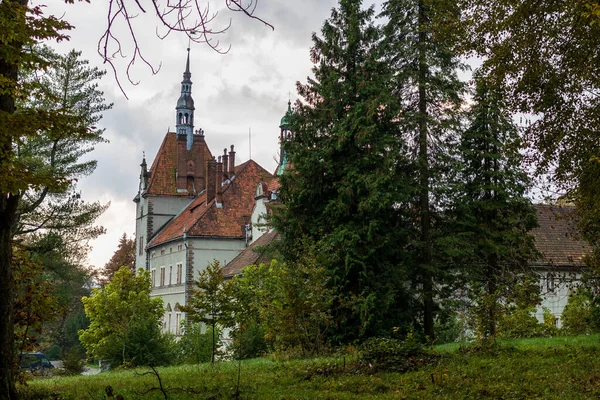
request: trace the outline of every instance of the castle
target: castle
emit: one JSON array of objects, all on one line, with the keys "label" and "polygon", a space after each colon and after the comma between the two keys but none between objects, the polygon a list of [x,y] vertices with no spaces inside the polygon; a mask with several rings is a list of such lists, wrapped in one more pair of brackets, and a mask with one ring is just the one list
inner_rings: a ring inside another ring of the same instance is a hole
[{"label": "castle", "polygon": [[[176,130],[167,132],[149,170],[145,158],[142,160],[138,192],[134,199],[136,206],[136,269],[142,268],[150,272],[152,284],[152,297],[162,297],[165,308],[163,331],[179,335],[181,323],[184,317],[179,306],[187,304],[194,278],[215,259],[224,266],[268,231],[259,224],[267,212],[267,204],[276,197],[277,175],[268,171],[253,160],[236,165],[236,153],[233,145],[215,158],[206,141],[205,133],[202,129],[194,130],[194,105],[188,48],[186,67],[181,84],[181,94],[176,105]],[[288,102],[288,111],[281,120],[280,135],[288,134],[288,120],[291,110]],[[282,156],[277,172],[281,172],[286,160]]]}]

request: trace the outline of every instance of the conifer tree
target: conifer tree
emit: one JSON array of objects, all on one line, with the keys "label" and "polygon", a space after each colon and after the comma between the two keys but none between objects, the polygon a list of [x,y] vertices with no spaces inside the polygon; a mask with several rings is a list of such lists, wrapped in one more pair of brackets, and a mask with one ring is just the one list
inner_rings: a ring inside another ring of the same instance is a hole
[{"label": "conifer tree", "polygon": [[135,248],[136,246],[134,238],[128,238],[126,233],[123,233],[122,237],[119,239],[119,243],[117,249],[109,261],[105,264],[103,274],[108,282],[110,280],[116,271],[117,272],[122,266],[126,266],[130,268],[132,272],[135,272]]},{"label": "conifer tree", "polygon": [[471,284],[471,290],[478,286],[485,295],[476,300],[481,311],[479,318],[486,325],[479,328],[483,338],[495,336],[498,317],[498,302],[502,292],[515,285],[528,269],[529,262],[537,256],[533,237],[527,233],[537,225],[537,218],[530,201],[525,195],[529,180],[521,165],[522,157],[519,151],[521,144],[518,130],[507,111],[501,91],[490,86],[484,77],[477,75],[473,107],[469,111],[470,126],[463,133],[458,151],[462,164],[453,212],[456,222],[459,256],[463,274]]},{"label": "conifer tree", "polygon": [[314,77],[305,84],[298,84],[298,91],[303,100],[296,103],[296,110],[291,122],[292,136],[284,145],[292,165],[281,178],[280,196],[284,206],[275,213],[275,226],[283,234],[284,252],[289,259],[299,259],[301,237],[307,237],[315,243],[318,262],[325,266],[337,295],[332,311],[335,327],[332,339],[337,343],[373,335],[391,333],[393,327],[408,325],[406,314],[411,314],[405,291],[402,253],[407,240],[405,213],[409,199],[407,177],[410,173],[406,155],[406,147],[393,120],[398,114],[397,102],[390,88],[391,71],[381,59],[381,31],[373,24],[374,8],[362,10],[360,0],[341,0],[324,25],[320,36],[313,34],[312,58]]},{"label": "conifer tree", "polygon": [[443,188],[444,170],[448,169],[448,160],[444,155],[448,149],[447,143],[456,137],[460,121],[461,95],[465,87],[458,78],[457,71],[463,67],[455,53],[457,35],[446,23],[460,14],[455,3],[432,0],[388,0],[384,5],[382,16],[389,19],[384,29],[388,60],[395,73],[393,79],[395,93],[401,104],[401,111],[397,120],[401,130],[412,145],[418,167],[416,178],[417,195],[414,203],[415,219],[418,223],[418,237],[411,247],[414,251],[414,277],[422,292],[423,332],[430,340],[434,340],[435,283],[442,279],[435,247],[436,235],[434,228],[435,204],[445,195],[439,191]]}]

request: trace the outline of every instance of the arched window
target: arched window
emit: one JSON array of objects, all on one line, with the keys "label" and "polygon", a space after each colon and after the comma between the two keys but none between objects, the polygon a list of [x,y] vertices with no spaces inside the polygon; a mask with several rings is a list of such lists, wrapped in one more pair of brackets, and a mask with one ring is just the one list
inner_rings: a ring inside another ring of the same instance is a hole
[{"label": "arched window", "polygon": [[185,124],[188,124],[188,116],[189,118],[188,113],[186,113],[184,114],[185,118]]},{"label": "arched window", "polygon": [[178,120],[179,118],[179,123],[182,124],[183,124],[183,114],[181,113],[179,113],[179,117]]}]

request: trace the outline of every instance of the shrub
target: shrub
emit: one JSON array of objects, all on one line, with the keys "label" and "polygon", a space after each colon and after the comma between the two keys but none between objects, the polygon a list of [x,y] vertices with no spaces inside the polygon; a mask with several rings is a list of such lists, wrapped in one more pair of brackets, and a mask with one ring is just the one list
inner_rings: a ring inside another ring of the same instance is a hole
[{"label": "shrub", "polygon": [[580,288],[573,294],[569,296],[567,304],[564,309],[562,315],[562,328],[566,333],[571,335],[576,334],[584,334],[592,332],[592,304],[590,291]]},{"label": "shrub", "polygon": [[[192,324],[186,328],[185,332],[176,345],[177,351],[177,362],[180,364],[197,364],[211,361],[212,347],[212,327],[207,327],[206,332],[202,334],[202,325],[198,323],[196,324]],[[217,339],[216,347],[218,356],[218,350],[222,347],[221,332],[217,329],[215,336]]]},{"label": "shrub", "polygon": [[405,340],[401,340],[388,338],[372,338],[366,341],[360,348],[361,352],[360,359],[363,367],[375,370],[380,370],[404,372],[428,364],[433,357],[410,333]]},{"label": "shrub", "polygon": [[527,338],[539,336],[542,334],[543,328],[535,316],[535,307],[513,307],[500,317],[498,322],[498,337],[507,338]]},{"label": "shrub", "polygon": [[44,351],[44,353],[49,360],[57,360],[61,359],[61,349],[59,345],[55,344],[48,349],[49,350]]},{"label": "shrub", "polygon": [[65,352],[62,357],[63,365],[63,373],[66,375],[79,375],[84,372],[85,368],[85,354],[81,351],[77,349],[73,349]]},{"label": "shrub", "polygon": [[559,330],[555,323],[556,318],[549,308],[543,307],[543,323],[541,327],[541,332],[543,336],[549,337],[553,337],[559,335]]},{"label": "shrub", "polygon": [[268,347],[265,338],[266,330],[261,326],[258,323],[252,322],[243,329],[240,329],[232,333],[233,340],[232,345],[233,355],[235,359],[247,359],[259,357],[265,355],[268,351]]}]

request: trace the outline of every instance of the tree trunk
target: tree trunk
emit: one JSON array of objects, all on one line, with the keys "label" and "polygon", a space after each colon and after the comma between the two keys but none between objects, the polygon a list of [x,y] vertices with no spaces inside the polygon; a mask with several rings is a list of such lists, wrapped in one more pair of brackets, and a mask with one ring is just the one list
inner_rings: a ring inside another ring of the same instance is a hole
[{"label": "tree trunk", "polygon": [[419,17],[419,32],[418,41],[419,61],[418,84],[419,140],[419,149],[420,191],[419,196],[421,227],[421,259],[420,266],[422,279],[424,323],[424,332],[430,341],[435,339],[433,314],[434,310],[433,289],[433,282],[431,270],[431,248],[430,225],[429,175],[428,144],[426,83],[428,70],[426,56],[426,39],[425,28],[426,18],[423,4],[420,0],[418,5]]},{"label": "tree trunk", "polygon": [[[12,259],[12,239],[16,221],[17,208],[19,201],[19,194],[0,192],[0,291],[2,298],[0,305],[0,400],[11,399],[17,399],[17,395],[14,377],[15,358],[14,349],[14,318],[13,314],[14,302]],[[16,83],[18,76],[18,54],[22,45],[13,41],[2,45],[5,49],[2,54],[15,55],[15,59],[0,58],[0,76]],[[13,132],[0,132],[0,165],[7,166],[11,165],[13,156],[12,139]],[[0,3],[0,11],[6,18],[13,17],[21,21],[10,21],[24,24],[25,13],[20,14],[14,12],[16,5],[23,6],[27,4],[27,0],[5,0]],[[11,90],[5,90],[0,96],[0,118],[7,119],[15,112],[15,98]],[[11,124],[1,124],[6,127]]]},{"label": "tree trunk", "polygon": [[[2,300],[0,303],[0,400],[17,398],[14,379],[14,334],[13,301],[14,295],[12,269],[12,230],[14,223],[18,201],[18,196],[13,196],[9,194],[0,193],[0,292],[2,295]],[[7,148],[3,145],[0,154]]]},{"label": "tree trunk", "polygon": [[214,322],[214,316],[213,314],[212,333],[212,348],[211,361],[211,365],[214,366],[215,362],[215,329],[216,325]]}]

